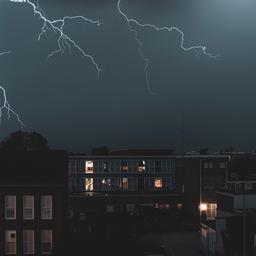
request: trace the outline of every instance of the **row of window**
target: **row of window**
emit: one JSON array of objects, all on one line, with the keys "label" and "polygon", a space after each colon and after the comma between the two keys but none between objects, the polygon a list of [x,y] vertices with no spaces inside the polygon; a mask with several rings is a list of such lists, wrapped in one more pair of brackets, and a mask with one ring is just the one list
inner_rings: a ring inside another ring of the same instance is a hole
[{"label": "row of window", "polygon": [[254,188],[254,187],[252,183],[243,183],[245,184],[239,183],[230,183],[228,184],[227,184],[226,188],[229,190],[234,191],[238,193],[245,192],[249,192],[255,189]]},{"label": "row of window", "polygon": [[200,209],[201,215],[205,215],[205,216],[208,220],[215,219],[215,218],[217,215],[217,204],[201,203],[199,207]]},{"label": "row of window", "polygon": [[146,170],[152,172],[150,171],[159,172],[166,172],[172,170],[174,170],[174,162],[169,160],[151,160],[147,161],[147,162],[143,160],[141,161],[131,161],[133,160],[127,161],[110,161],[106,160],[100,161],[99,160],[95,161],[82,161],[70,160],[70,169],[71,173],[82,172],[88,173],[99,172],[112,172],[119,171],[124,172],[133,171],[137,171],[141,173],[145,172]]},{"label": "row of window", "polygon": [[130,178],[125,177],[121,178],[87,178],[83,179],[75,178],[71,179],[73,190],[78,191],[76,190],[96,191],[100,190],[105,191],[116,191],[123,190],[121,191],[132,190],[140,191],[148,189],[153,189],[158,190],[163,188],[167,189],[171,189],[172,185],[172,179],[168,177],[163,178],[159,177],[151,178],[145,178],[141,177],[137,178]]},{"label": "row of window", "polygon": [[204,183],[203,185],[203,189],[206,190],[212,190],[216,188],[219,189],[224,189],[226,188],[226,184],[224,183],[217,185],[219,184],[209,183]]},{"label": "row of window", "polygon": [[[50,195],[42,195],[40,198],[41,211],[40,218],[43,220],[51,220],[52,218],[52,196]],[[35,218],[34,209],[34,202],[35,200],[33,195],[24,195],[23,198],[23,219],[26,220],[32,220]],[[17,200],[15,195],[6,195],[5,198],[5,219],[8,220],[12,220],[16,219],[16,202]]]},{"label": "row of window", "polygon": [[[211,161],[206,161],[203,163],[203,167],[206,169],[218,168],[222,169],[226,168],[226,162],[220,162],[216,163]],[[217,163],[217,167],[216,165]]]},{"label": "row of window", "polygon": [[[34,230],[23,230],[23,254],[28,255],[36,254],[35,253],[35,234]],[[5,233],[5,254],[8,255],[16,255],[17,251],[17,241],[16,230],[6,230]],[[50,254],[52,253],[53,243],[52,234],[52,230],[41,230],[40,239],[40,248],[41,254]]]}]

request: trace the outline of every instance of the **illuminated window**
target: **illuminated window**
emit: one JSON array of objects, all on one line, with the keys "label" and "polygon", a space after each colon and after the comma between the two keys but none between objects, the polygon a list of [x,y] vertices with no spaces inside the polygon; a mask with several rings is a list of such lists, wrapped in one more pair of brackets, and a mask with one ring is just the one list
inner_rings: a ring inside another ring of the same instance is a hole
[{"label": "illuminated window", "polygon": [[156,178],[155,177],[154,182],[155,189],[161,189],[162,187],[162,179],[160,178]]},{"label": "illuminated window", "polygon": [[30,219],[34,219],[34,196],[29,195],[25,195],[24,197],[23,195],[23,219],[27,220]]},{"label": "illuminated window", "polygon": [[102,181],[102,190],[110,190],[111,188],[111,179],[109,178],[103,178]]},{"label": "illuminated window", "polygon": [[200,206],[200,211],[206,214],[206,218],[209,219],[214,219],[216,217],[217,213],[217,204],[213,204],[201,203]]},{"label": "illuminated window", "polygon": [[121,164],[120,168],[122,172],[127,172],[128,170],[128,162],[126,161],[122,161]]},{"label": "illuminated window", "polygon": [[8,255],[13,254],[11,255],[16,254],[16,231],[14,230],[6,230],[5,233],[5,254]]},{"label": "illuminated window", "polygon": [[128,178],[121,178],[120,180],[120,184],[119,185],[121,190],[128,190]]},{"label": "illuminated window", "polygon": [[208,162],[204,162],[204,168],[207,169],[208,167]]},{"label": "illuminated window", "polygon": [[158,208],[161,210],[169,210],[170,208],[170,204],[158,204]]},{"label": "illuminated window", "polygon": [[207,219],[214,219],[216,217],[217,213],[217,204],[207,204],[207,206],[206,215]]},{"label": "illuminated window", "polygon": [[42,230],[41,233],[41,253],[44,254],[51,254],[52,252],[52,230]]},{"label": "illuminated window", "polygon": [[16,219],[16,196],[7,195],[6,197],[5,195],[5,219]]},{"label": "illuminated window", "polygon": [[44,220],[51,220],[52,218],[52,196],[50,195],[43,195],[45,196],[41,196],[41,219]]},{"label": "illuminated window", "polygon": [[182,203],[178,203],[177,205],[177,209],[182,209],[183,208],[183,204]]},{"label": "illuminated window", "polygon": [[93,191],[93,178],[86,178],[85,181],[85,190],[88,191]]},{"label": "illuminated window", "polygon": [[26,254],[33,254],[35,253],[34,236],[34,230],[24,230],[23,233],[23,253]]},{"label": "illuminated window", "polygon": [[93,161],[86,161],[85,164],[85,172],[88,173],[93,173]]},{"label": "illuminated window", "polygon": [[207,204],[203,203],[201,203],[199,207],[199,208],[201,212],[205,212],[207,209]]},{"label": "illuminated window", "polygon": [[213,168],[213,162],[209,162],[209,168]]},{"label": "illuminated window", "polygon": [[140,172],[144,172],[145,170],[145,161],[139,161],[138,164],[138,171]]}]

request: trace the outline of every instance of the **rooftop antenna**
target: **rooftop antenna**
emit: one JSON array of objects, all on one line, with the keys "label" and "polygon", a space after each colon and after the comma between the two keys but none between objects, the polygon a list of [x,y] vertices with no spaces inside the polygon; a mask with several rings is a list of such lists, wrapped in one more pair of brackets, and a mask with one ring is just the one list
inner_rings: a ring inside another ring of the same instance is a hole
[{"label": "rooftop antenna", "polygon": [[182,120],[181,134],[181,138],[182,142],[181,140],[182,146],[181,144],[182,148],[182,155],[185,155],[185,120],[184,113],[184,109],[182,109],[182,118],[181,122]]}]

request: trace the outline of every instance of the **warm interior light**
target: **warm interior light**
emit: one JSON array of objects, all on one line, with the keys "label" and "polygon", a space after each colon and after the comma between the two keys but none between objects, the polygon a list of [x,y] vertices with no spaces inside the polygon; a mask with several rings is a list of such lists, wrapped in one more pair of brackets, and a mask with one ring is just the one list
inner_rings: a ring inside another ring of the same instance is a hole
[{"label": "warm interior light", "polygon": [[86,164],[85,167],[85,172],[88,173],[93,173],[93,161],[86,161],[85,164]]},{"label": "warm interior light", "polygon": [[162,188],[162,179],[160,178],[155,178],[154,183],[156,189]]},{"label": "warm interior light", "polygon": [[199,209],[200,207],[200,211],[207,211],[207,204],[203,203],[201,203]]}]

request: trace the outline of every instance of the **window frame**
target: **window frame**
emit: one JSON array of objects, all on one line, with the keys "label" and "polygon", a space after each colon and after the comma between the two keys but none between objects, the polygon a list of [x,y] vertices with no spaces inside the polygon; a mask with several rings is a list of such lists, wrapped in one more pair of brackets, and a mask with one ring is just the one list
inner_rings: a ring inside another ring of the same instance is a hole
[{"label": "window frame", "polygon": [[[23,254],[28,255],[34,255],[35,253],[35,234],[34,230],[29,230],[25,229],[27,230],[23,230]],[[25,248],[24,244],[27,243],[29,243],[29,241],[25,241],[24,237],[25,237],[24,233],[26,232],[32,232],[33,236],[32,234],[32,246],[33,250],[30,252],[25,252],[24,248],[25,250]]]},{"label": "window frame", "polygon": [[[40,200],[41,198],[40,213],[41,220],[52,220],[53,218],[53,196],[51,195],[41,195]],[[51,198],[50,205],[50,207],[43,207],[43,202],[42,198],[45,198],[43,197],[47,197]],[[50,217],[44,217],[44,213],[46,212],[42,211],[46,209],[50,209]]]},{"label": "window frame", "polygon": [[130,171],[129,170],[129,168],[128,161],[124,160],[123,159],[120,163],[120,171],[125,173],[126,172]]},{"label": "window frame", "polygon": [[[17,203],[17,199],[16,195],[5,195],[4,200],[5,207],[4,208],[5,216],[5,220],[16,220]],[[8,197],[12,197],[15,198],[15,206],[13,207],[8,207],[7,203],[7,199]],[[7,215],[8,209],[14,209],[14,217],[8,217]]]},{"label": "window frame", "polygon": [[[53,230],[49,229],[44,229],[46,230],[41,230],[40,245],[40,251],[42,255],[47,255],[52,254],[53,248]],[[49,243],[50,241],[51,246],[51,251],[48,251],[44,252],[43,249],[43,243]],[[51,238],[49,242],[48,240],[44,240],[42,239],[43,235],[43,232],[50,232],[51,235],[50,236]]]},{"label": "window frame", "polygon": [[[16,255],[17,253],[17,234],[16,230],[5,230],[5,241],[4,245],[5,249],[5,254],[8,255]],[[7,247],[7,243],[13,243],[15,244],[14,251],[7,251],[8,245]],[[15,242],[8,241],[9,239],[13,239],[12,238],[8,238],[6,237],[11,235],[7,235],[13,233],[15,234]]]},{"label": "window frame", "polygon": [[[154,180],[154,189],[157,190],[162,190],[163,188],[163,181],[162,177],[155,177]],[[156,185],[156,181],[159,180],[160,181],[160,185],[158,188]]]},{"label": "window frame", "polygon": [[[34,195],[23,195],[23,219],[26,220],[34,220],[35,216],[34,215],[35,202],[35,198]],[[24,202],[25,204],[25,197],[31,197],[32,199],[32,207],[25,207]],[[25,217],[25,209],[32,209],[32,215],[31,219],[30,217]]]}]

